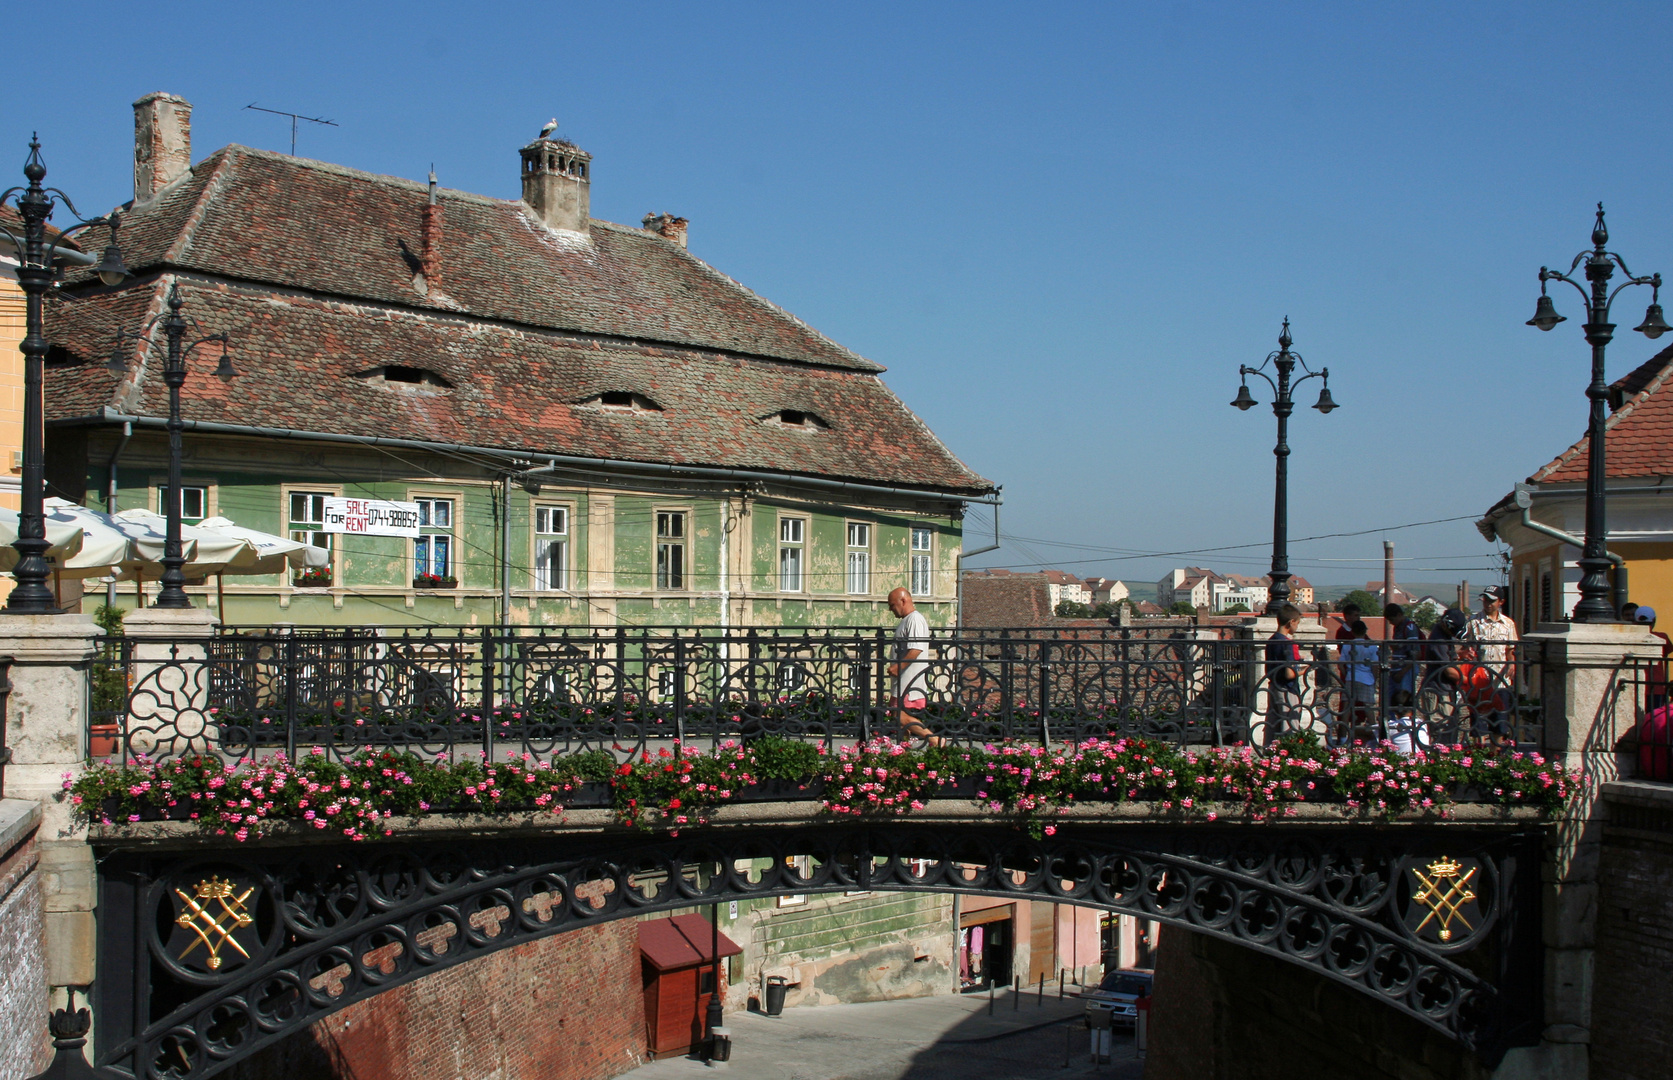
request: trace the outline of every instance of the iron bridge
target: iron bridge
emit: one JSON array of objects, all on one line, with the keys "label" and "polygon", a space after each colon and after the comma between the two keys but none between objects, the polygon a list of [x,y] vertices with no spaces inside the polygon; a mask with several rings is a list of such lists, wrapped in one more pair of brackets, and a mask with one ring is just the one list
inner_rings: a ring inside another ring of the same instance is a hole
[{"label": "iron bridge", "polygon": [[851,890],[937,891],[1086,904],[1213,935],[1301,966],[1464,1043],[1491,1067],[1509,1047],[1538,1041],[1542,955],[1538,890],[1543,831],[1536,824],[1178,824],[1067,822],[1043,840],[993,823],[925,824],[904,820],[808,826],[712,826],[679,835],[542,833],[501,839],[345,844],[269,841],[230,848],[196,836],[172,845],[107,836],[99,842],[99,978],[95,989],[97,1062],[134,1077],[201,1080],[346,1006],[441,969],[539,938],[618,918],[745,898]]}]

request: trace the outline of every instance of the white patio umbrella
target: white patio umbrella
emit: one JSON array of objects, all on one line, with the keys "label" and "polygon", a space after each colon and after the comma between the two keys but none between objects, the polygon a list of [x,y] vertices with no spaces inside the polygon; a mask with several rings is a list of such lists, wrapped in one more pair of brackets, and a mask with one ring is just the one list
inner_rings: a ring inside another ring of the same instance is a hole
[{"label": "white patio umbrella", "polygon": [[164,537],[137,525],[125,526],[109,515],[57,498],[48,498],[45,502],[45,514],[49,532],[55,527],[79,529],[82,537],[81,548],[61,559],[53,560],[54,570],[59,577],[80,578],[106,576],[114,568],[161,559]]},{"label": "white patio umbrella", "polygon": [[330,550],[241,526],[224,517],[211,517],[200,522],[194,527],[197,531],[245,541],[255,549],[257,556],[255,561],[247,565],[228,566],[224,572],[239,574],[262,574],[281,573],[290,568],[324,567],[330,564]]},{"label": "white patio umbrella", "polygon": [[[183,572],[187,578],[198,578],[254,565],[261,558],[254,546],[246,539],[200,528],[194,525],[181,524]],[[129,509],[114,515],[114,523],[122,532],[163,537],[166,542],[167,521],[164,516],[146,509]],[[161,572],[161,548],[154,560],[147,550],[145,558],[123,567],[119,577],[145,577]]]},{"label": "white patio umbrella", "polygon": [[[47,518],[45,525],[45,535],[49,545],[45,554],[48,560],[56,564],[80,551],[83,540],[83,532],[80,526]],[[18,511],[0,507],[0,548],[0,572],[6,572],[14,569],[18,560],[18,552],[11,545],[16,541],[20,528]]]},{"label": "white patio umbrella", "polygon": [[196,531],[245,540],[257,552],[257,558],[252,563],[227,566],[216,574],[218,605],[224,619],[225,613],[223,585],[225,573],[244,574],[267,574],[282,573],[291,568],[325,567],[330,564],[331,552],[327,549],[240,526],[225,517],[212,517],[199,522]]}]

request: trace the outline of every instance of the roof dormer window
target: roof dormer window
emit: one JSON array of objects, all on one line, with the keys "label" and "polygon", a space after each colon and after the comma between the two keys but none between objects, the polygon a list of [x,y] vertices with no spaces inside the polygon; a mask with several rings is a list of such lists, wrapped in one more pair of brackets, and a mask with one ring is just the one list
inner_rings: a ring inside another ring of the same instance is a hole
[{"label": "roof dormer window", "polygon": [[829,430],[830,425],[824,419],[809,411],[787,408],[764,417],[762,422],[809,431]]},{"label": "roof dormer window", "polygon": [[606,391],[585,400],[579,404],[594,406],[614,411],[645,412],[662,412],[662,406],[644,395],[629,391]]},{"label": "roof dormer window", "polygon": [[411,366],[390,364],[355,373],[353,377],[372,383],[408,388],[436,390],[452,389],[452,384],[445,377],[431,370]]}]

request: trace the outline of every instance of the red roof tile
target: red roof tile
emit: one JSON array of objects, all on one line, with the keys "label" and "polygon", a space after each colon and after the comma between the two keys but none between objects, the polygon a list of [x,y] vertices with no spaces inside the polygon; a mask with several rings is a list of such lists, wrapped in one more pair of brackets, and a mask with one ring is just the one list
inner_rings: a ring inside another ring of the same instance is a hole
[{"label": "red roof tile", "polygon": [[[190,378],[183,392],[187,419],[355,436],[383,436],[651,463],[755,468],[961,493],[991,491],[992,484],[965,467],[876,376],[883,369],[837,345],[656,234],[595,220],[589,237],[546,229],[520,204],[444,190],[439,289],[430,289],[413,268],[428,189],[417,183],[231,146],[197,164],[189,178],[124,214],[123,254],[137,276],[125,287],[54,305],[48,337],[69,360],[48,372],[47,417],[59,420],[122,414],[166,416],[166,391],[159,376],[164,339],[156,329],[122,384],[102,367],[119,329],[133,335],[160,310],[169,283],[180,279],[190,313],[206,332],[229,331],[240,377],[228,386],[206,377]],[[364,374],[390,364],[434,371],[450,389],[386,384]],[[660,408],[644,411],[601,408],[599,394],[630,391]],[[774,423],[785,409],[814,414],[829,426]],[[191,361],[205,376],[217,357]]]},{"label": "red roof tile", "polygon": [[[1606,475],[1617,478],[1673,476],[1673,387],[1668,386],[1669,373],[1673,373],[1673,346],[1663,350],[1615,384],[1627,399],[1606,421]],[[1584,482],[1587,474],[1589,439],[1583,438],[1528,478],[1531,483]]]}]

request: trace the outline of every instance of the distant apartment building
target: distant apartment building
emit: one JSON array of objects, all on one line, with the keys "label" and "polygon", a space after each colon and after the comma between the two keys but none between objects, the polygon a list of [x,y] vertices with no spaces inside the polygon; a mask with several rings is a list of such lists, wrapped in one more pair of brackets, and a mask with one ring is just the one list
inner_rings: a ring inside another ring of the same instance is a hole
[{"label": "distant apartment building", "polygon": [[1314,586],[1304,578],[1293,574],[1288,581],[1290,589],[1290,603],[1298,605],[1312,605],[1316,603]]},{"label": "distant apartment building", "polygon": [[1173,569],[1157,583],[1157,604],[1165,610],[1173,604],[1184,601],[1197,608],[1212,607],[1214,585],[1226,579],[1210,570],[1198,567],[1187,567]]},{"label": "distant apartment building", "polygon": [[1085,579],[1085,585],[1091,596],[1090,602],[1094,604],[1113,603],[1130,598],[1130,591],[1123,581],[1099,577]]},{"label": "distant apartment building", "polygon": [[1084,604],[1092,603],[1092,591],[1088,589],[1084,579],[1060,570],[1045,570],[1040,573],[1047,585],[1050,606],[1054,612],[1058,604],[1065,601]]},{"label": "distant apartment building", "polygon": [[1216,613],[1224,612],[1241,604],[1247,610],[1253,612],[1263,611],[1269,601],[1270,577],[1253,577],[1235,574],[1229,574],[1211,584],[1211,607]]}]

